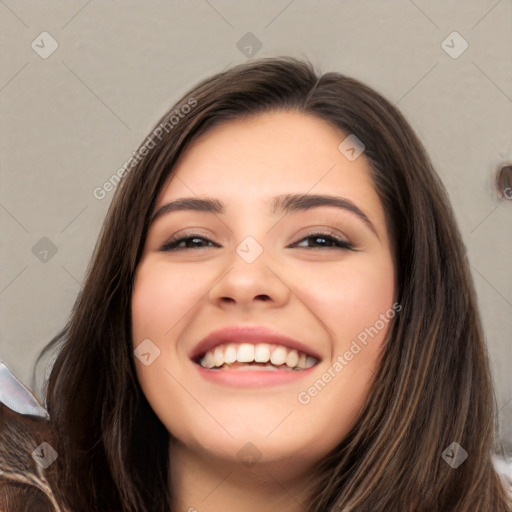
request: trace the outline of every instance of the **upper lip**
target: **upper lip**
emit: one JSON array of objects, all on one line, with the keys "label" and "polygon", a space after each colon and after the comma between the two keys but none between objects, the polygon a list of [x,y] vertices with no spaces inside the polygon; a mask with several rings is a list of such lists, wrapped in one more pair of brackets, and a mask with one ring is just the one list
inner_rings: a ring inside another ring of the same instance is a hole
[{"label": "upper lip", "polygon": [[229,326],[213,331],[193,347],[189,355],[190,359],[194,360],[195,362],[213,348],[219,345],[227,343],[245,343],[256,344],[261,343],[276,344],[280,345],[303,352],[307,355],[311,356],[320,361],[321,357],[305,343],[290,337],[283,335],[274,329],[263,326],[235,326]]}]

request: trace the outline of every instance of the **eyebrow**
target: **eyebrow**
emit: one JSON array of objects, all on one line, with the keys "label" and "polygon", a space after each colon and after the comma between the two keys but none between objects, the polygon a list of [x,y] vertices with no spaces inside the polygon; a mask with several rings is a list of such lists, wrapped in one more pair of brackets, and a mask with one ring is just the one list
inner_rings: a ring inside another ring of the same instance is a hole
[{"label": "eyebrow", "polygon": [[[305,211],[319,207],[333,207],[353,213],[363,221],[378,238],[377,230],[366,214],[355,204],[350,200],[340,196],[324,195],[302,194],[285,194],[273,198],[271,213],[275,215],[281,213],[290,213],[298,211]],[[198,211],[216,214],[221,214],[225,213],[224,204],[217,199],[209,198],[184,197],[166,204],[162,206],[154,212],[150,219],[150,224],[163,215],[176,211]]]}]

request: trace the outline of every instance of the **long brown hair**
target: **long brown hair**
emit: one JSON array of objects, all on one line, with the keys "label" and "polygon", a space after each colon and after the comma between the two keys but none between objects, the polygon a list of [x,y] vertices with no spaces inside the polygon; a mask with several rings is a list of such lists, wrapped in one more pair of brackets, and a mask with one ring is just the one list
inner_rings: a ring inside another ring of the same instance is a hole
[{"label": "long brown hair", "polygon": [[[374,384],[356,425],[311,477],[315,490],[308,507],[309,512],[339,511],[481,512],[509,510],[505,489],[491,463],[495,428],[496,403],[474,288],[461,238],[445,191],[420,141],[398,110],[391,103],[363,83],[338,73],[318,74],[310,63],[286,57],[254,60],[208,78],[188,92],[160,120],[140,148],[117,188],[82,289],[67,325],[48,347],[60,347],[47,387],[47,408],[61,439],[59,463],[63,473],[61,489],[73,511],[102,510],[148,512],[173,510],[168,482],[169,434],[149,405],[136,378],[133,356],[130,308],[133,278],[144,246],[150,216],[157,197],[183,151],[197,137],[221,123],[269,111],[296,111],[316,116],[361,140],[372,169],[375,188],[384,206],[396,260],[400,314],[395,318]],[[454,470],[441,455],[455,441],[469,454],[467,460]]]}]

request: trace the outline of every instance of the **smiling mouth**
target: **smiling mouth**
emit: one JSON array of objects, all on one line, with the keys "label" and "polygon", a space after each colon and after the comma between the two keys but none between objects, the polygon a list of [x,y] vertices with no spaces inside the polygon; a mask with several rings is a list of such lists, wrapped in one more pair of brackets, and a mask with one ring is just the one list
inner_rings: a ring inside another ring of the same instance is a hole
[{"label": "smiling mouth", "polygon": [[316,365],[319,361],[315,358],[303,352],[280,345],[263,343],[254,344],[248,343],[225,343],[217,346],[196,358],[194,362],[205,368],[216,371],[252,371],[256,370],[265,371],[302,371]]}]

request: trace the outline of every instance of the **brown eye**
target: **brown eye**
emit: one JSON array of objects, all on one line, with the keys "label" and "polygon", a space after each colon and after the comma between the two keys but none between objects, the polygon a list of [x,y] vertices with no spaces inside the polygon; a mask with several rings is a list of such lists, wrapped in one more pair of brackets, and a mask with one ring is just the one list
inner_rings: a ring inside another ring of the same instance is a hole
[{"label": "brown eye", "polygon": [[[312,248],[336,248],[350,250],[355,250],[352,244],[351,244],[345,240],[327,234],[321,233],[313,233],[302,239],[301,242],[305,240],[312,240],[316,247]],[[297,243],[293,245],[299,245]]]},{"label": "brown eye", "polygon": [[[207,247],[201,243],[204,242],[209,243],[216,247],[221,247],[215,243],[204,237],[196,235],[190,235],[188,236],[180,237],[176,239],[172,239],[167,242],[162,246],[160,250],[163,251],[183,250],[190,249],[201,249]],[[186,246],[179,247],[184,242]]]}]

